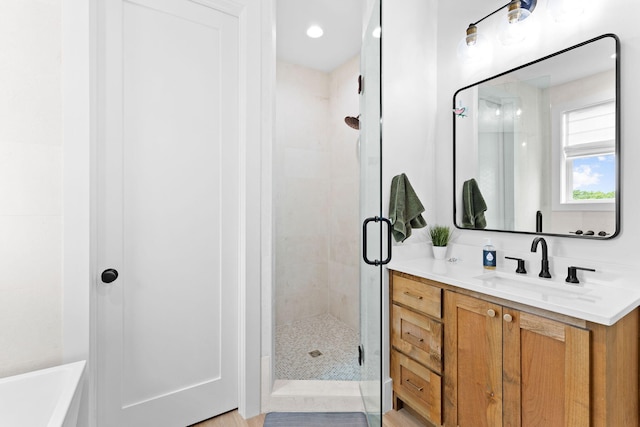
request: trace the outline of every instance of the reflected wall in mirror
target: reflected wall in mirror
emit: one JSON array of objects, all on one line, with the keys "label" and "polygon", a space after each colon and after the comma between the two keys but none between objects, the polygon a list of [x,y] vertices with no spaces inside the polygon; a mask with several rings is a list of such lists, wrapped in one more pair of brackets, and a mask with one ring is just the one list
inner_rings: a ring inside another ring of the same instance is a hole
[{"label": "reflected wall in mirror", "polygon": [[620,228],[619,159],[619,40],[615,35],[607,34],[458,90],[454,96],[454,223],[459,228],[569,236],[604,239],[616,236]]}]

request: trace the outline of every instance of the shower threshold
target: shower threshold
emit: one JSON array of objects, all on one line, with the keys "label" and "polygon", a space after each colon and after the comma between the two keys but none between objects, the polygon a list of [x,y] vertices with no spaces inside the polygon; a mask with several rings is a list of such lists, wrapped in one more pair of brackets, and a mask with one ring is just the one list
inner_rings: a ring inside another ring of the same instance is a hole
[{"label": "shower threshold", "polygon": [[358,381],[310,380],[276,380],[271,393],[269,405],[269,411],[276,412],[309,412],[313,411],[332,412],[363,412],[364,408]]}]

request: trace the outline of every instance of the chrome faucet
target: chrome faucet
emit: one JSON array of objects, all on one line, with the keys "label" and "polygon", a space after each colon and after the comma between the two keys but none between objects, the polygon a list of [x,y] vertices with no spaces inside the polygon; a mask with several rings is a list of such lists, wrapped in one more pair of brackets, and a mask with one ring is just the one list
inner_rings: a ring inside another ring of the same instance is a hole
[{"label": "chrome faucet", "polygon": [[538,243],[542,243],[542,253],[541,270],[538,277],[547,278],[552,278],[549,271],[548,250],[547,244],[544,238],[540,237],[537,237],[533,240],[531,248],[531,252],[537,252]]}]

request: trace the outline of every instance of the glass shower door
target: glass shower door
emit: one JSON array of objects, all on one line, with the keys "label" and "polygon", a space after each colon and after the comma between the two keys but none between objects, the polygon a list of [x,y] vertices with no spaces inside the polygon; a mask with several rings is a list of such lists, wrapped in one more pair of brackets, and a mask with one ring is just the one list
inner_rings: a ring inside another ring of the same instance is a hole
[{"label": "glass shower door", "polygon": [[360,357],[361,374],[360,388],[368,420],[370,427],[378,427],[382,425],[382,277],[383,264],[389,261],[391,255],[387,247],[389,241],[387,220],[382,217],[381,170],[382,163],[381,148],[381,2],[377,0],[373,6],[363,38],[361,58],[360,137],[360,218],[362,225],[362,237],[360,269]]}]

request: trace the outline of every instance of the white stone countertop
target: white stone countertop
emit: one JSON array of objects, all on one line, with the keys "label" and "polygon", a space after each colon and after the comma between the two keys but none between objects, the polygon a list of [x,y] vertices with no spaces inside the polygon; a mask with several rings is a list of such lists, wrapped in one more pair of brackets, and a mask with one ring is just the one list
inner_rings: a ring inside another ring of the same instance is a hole
[{"label": "white stone countertop", "polygon": [[440,282],[468,290],[478,292],[557,313],[609,326],[614,324],[634,309],[640,305],[640,288],[637,284],[639,280],[632,280],[625,274],[618,274],[615,269],[611,271],[599,270],[598,274],[592,273],[588,278],[580,277],[581,283],[576,285],[564,282],[566,275],[557,275],[550,279],[539,278],[537,268],[525,275],[515,273],[512,264],[508,270],[501,268],[494,270],[487,270],[480,265],[459,260],[452,262],[452,258],[444,261],[426,257],[419,258],[394,260],[388,265],[389,269]]}]

